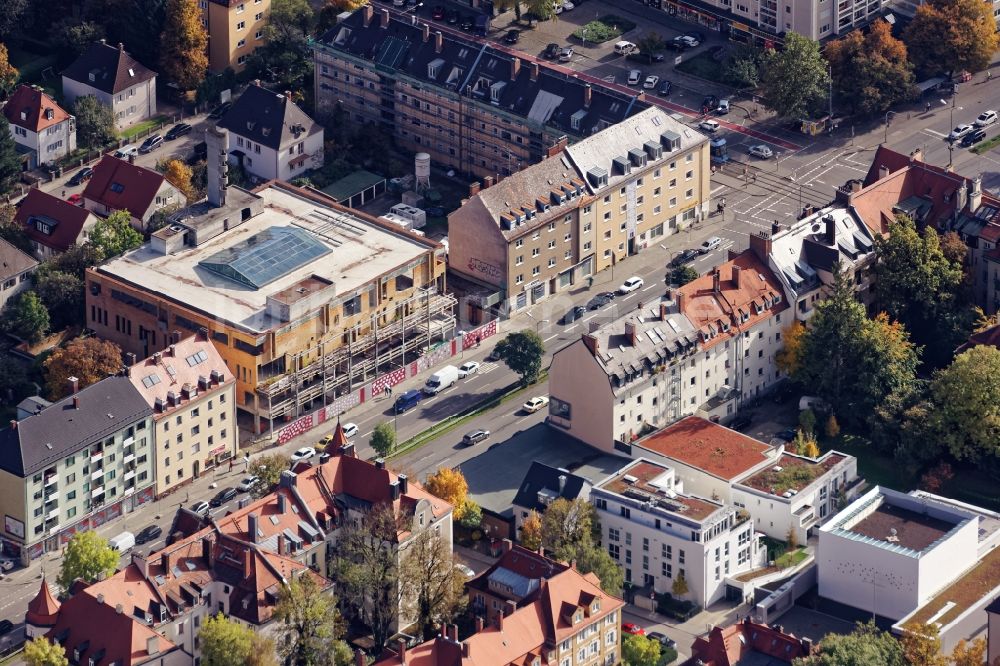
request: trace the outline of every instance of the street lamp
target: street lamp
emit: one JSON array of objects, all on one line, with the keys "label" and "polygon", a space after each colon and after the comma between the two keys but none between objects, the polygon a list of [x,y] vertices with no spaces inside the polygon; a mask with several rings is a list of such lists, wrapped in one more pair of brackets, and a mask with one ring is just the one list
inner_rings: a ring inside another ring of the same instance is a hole
[{"label": "street lamp", "polygon": [[888,129],[890,121],[890,116],[894,116],[896,112],[887,111],[885,115],[885,134],[883,143],[887,144],[887,137]]},{"label": "street lamp", "polygon": [[[954,129],[954,110],[963,110],[963,107],[956,107],[957,97],[953,96],[950,112],[950,126]],[[948,169],[952,168],[953,164],[953,160],[954,140],[951,139],[949,133],[948,140],[949,158]],[[943,105],[947,106],[947,102],[943,99],[938,99]]]}]

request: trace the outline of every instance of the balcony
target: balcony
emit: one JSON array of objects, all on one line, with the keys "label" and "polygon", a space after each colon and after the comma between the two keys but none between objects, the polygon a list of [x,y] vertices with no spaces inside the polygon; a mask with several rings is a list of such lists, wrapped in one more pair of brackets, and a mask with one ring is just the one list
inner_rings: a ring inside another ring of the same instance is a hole
[{"label": "balcony", "polygon": [[125,447],[131,446],[135,441],[135,436],[133,435],[122,440],[122,446]]},{"label": "balcony", "polygon": [[125,472],[123,478],[126,482],[130,480],[135,477],[135,470],[133,469],[134,470],[129,470]]},{"label": "balcony", "polygon": [[44,499],[46,503],[53,501],[57,501],[60,497],[60,493],[57,489],[53,489],[53,490],[45,492]]},{"label": "balcony", "polygon": [[91,453],[90,460],[91,463],[95,463],[100,461],[103,457],[103,450],[98,450]]},{"label": "balcony", "polygon": [[103,467],[92,471],[91,476],[91,480],[95,480],[103,477],[104,473]]},{"label": "balcony", "polygon": [[97,486],[92,489],[92,498],[96,499],[104,494],[105,490],[103,486]]},{"label": "balcony", "polygon": [[56,519],[59,515],[59,510],[58,506],[52,508],[45,514],[46,520]]},{"label": "balcony", "polygon": [[123,459],[123,463],[127,465],[129,463],[136,459],[134,452],[126,455]]},{"label": "balcony", "polygon": [[58,474],[52,474],[44,478],[44,486],[47,487],[53,486],[57,483],[58,479]]}]

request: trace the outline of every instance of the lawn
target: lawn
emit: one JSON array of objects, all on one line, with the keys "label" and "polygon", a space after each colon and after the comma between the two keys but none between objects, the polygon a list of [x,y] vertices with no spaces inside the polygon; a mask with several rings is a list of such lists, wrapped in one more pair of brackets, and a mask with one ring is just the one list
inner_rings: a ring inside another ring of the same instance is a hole
[{"label": "lawn", "polygon": [[704,51],[688,59],[685,55],[680,64],[675,67],[679,71],[704,79],[724,84],[729,84],[726,75],[726,60],[720,61],[716,59],[709,51]]},{"label": "lawn", "polygon": [[[47,68],[55,66],[57,61],[56,55],[49,53],[32,51],[23,47],[9,47],[9,62],[19,70],[21,82],[41,84],[45,82],[42,78],[42,72]],[[57,77],[54,72],[50,79],[54,81]]]},{"label": "lawn", "polygon": [[792,552],[786,552],[775,559],[776,568],[783,569],[796,566],[808,557],[808,552],[803,548],[801,547]]},{"label": "lawn", "polygon": [[574,37],[584,42],[601,43],[617,38],[635,28],[637,24],[633,22],[615,15],[606,15],[579,28],[573,33]]},{"label": "lawn", "polygon": [[981,155],[1000,144],[1000,134],[999,134],[985,141],[980,143],[970,150],[974,153]]},{"label": "lawn", "polygon": [[120,137],[129,141],[136,137],[142,136],[150,132],[163,126],[163,124],[169,121],[168,117],[164,115],[158,115],[150,119],[136,124],[122,131]]}]

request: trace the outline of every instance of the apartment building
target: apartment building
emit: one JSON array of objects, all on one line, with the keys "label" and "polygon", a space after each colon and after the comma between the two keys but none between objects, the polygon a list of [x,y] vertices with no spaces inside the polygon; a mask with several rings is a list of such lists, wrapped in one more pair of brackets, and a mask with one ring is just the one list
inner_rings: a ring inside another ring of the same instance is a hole
[{"label": "apartment building", "polygon": [[788,307],[781,295],[781,284],[751,250],[745,252],[670,294],[603,325],[592,325],[590,332],[554,353],[549,372],[550,391],[549,424],[596,448],[609,453],[631,451],[630,444],[642,436],[692,414],[728,420],[734,417],[742,403],[771,389],[780,378],[773,356],[781,347],[782,315]]},{"label": "apartment building", "polygon": [[563,499],[570,501],[588,498],[591,484],[588,480],[565,469],[553,467],[535,460],[530,466],[518,488],[512,504],[515,524],[515,532],[519,538],[521,528],[532,510],[541,515],[554,500]]},{"label": "apartment building", "polygon": [[264,181],[276,179],[287,181],[311,169],[323,166],[323,128],[300,109],[290,98],[290,93],[276,93],[261,87],[258,79],[244,91],[218,123],[218,127],[230,131],[229,161],[242,167],[250,174]]},{"label": "apartment building", "polygon": [[199,0],[199,6],[202,11],[202,22],[208,32],[208,67],[211,72],[219,73],[230,67],[238,73],[245,69],[247,59],[256,49],[264,44],[264,28],[267,22],[267,16],[270,10],[271,0]]},{"label": "apartment building", "polygon": [[152,499],[154,494],[153,426],[151,409],[127,377],[113,376],[76,391],[76,378],[70,378],[70,395],[33,415],[19,421],[12,421],[10,427],[0,432],[0,507],[4,514],[3,546],[10,552],[17,553],[25,563],[46,553],[59,551],[76,532],[97,527]]},{"label": "apartment building", "polygon": [[652,592],[673,594],[674,582],[681,578],[687,583],[688,593],[682,596],[704,607],[726,596],[726,579],[760,566],[765,562],[766,552],[754,531],[754,519],[748,514],[714,499],[702,497],[685,490],[684,485],[671,467],[639,457],[593,487],[590,500],[597,510],[602,532],[602,542],[624,570],[625,580],[642,588],[642,595]]},{"label": "apartment building", "polygon": [[434,165],[491,180],[512,174],[542,159],[565,138],[573,141],[612,125],[645,108],[641,93],[633,96],[602,86],[593,86],[538,62],[525,62],[508,51],[448,31],[444,33],[410,17],[392,18],[388,10],[365,5],[314,42],[316,113],[323,115],[340,108],[348,121],[358,124],[377,124],[390,133],[400,148],[429,154]]},{"label": "apartment building", "polygon": [[10,299],[23,292],[31,286],[31,275],[37,267],[39,262],[6,240],[0,238],[0,310],[4,307]]},{"label": "apartment building", "polygon": [[175,334],[205,330],[236,379],[236,407],[253,415],[256,432],[276,419],[295,416],[377,375],[380,370],[414,360],[419,350],[454,331],[454,298],[443,293],[445,264],[441,245],[337,204],[319,193],[275,181],[254,192],[224,185],[224,161],[226,137],[209,130],[209,200],[179,212],[170,225],[152,234],[150,243],[87,271],[88,328],[142,358],[169,347]]},{"label": "apartment building", "polygon": [[235,378],[209,339],[202,333],[171,343],[167,348],[137,363],[126,361],[128,377],[153,412],[155,471],[155,492],[157,498],[190,482],[237,454],[238,442],[235,405]]},{"label": "apartment building", "polygon": [[754,622],[748,614],[744,619],[728,626],[712,626],[707,635],[696,637],[691,647],[691,663],[713,664],[717,666],[736,666],[742,664],[767,664],[774,666],[781,664],[793,664],[796,660],[805,659],[816,652],[813,640],[806,637],[799,638],[790,633],[784,633],[781,629]]},{"label": "apartment building", "polygon": [[497,561],[466,584],[470,609],[476,616],[482,618],[487,625],[497,624],[501,615],[508,614],[514,609],[534,600],[533,596],[541,587],[543,582],[568,569],[569,563],[555,561],[545,556],[543,552],[532,551],[505,539],[501,543],[502,551]]},{"label": "apartment building", "polygon": [[649,243],[687,227],[706,214],[710,203],[710,158],[707,138],[681,124],[660,108],[651,107],[558,151],[547,158],[475,193],[457,210],[449,215],[449,267],[451,272],[490,291],[483,303],[490,315],[509,314],[582,283],[585,278],[643,250]]},{"label": "apartment building", "polygon": [[39,88],[22,84],[13,92],[3,108],[3,112],[10,126],[10,130],[16,144],[22,147],[28,157],[26,169],[34,169],[43,165],[51,164],[76,150],[76,135],[75,118],[59,106],[54,99]]},{"label": "apartment building", "polygon": [[115,119],[116,129],[121,130],[154,116],[157,112],[156,85],[156,72],[145,67],[124,50],[124,45],[120,43],[115,47],[102,40],[93,44],[62,72],[63,98],[66,105],[71,106],[78,97],[91,95],[104,105],[111,107]]},{"label": "apartment building", "polygon": [[20,202],[14,220],[24,231],[32,245],[35,257],[40,260],[48,259],[68,250],[73,245],[82,245],[89,237],[89,232],[98,219],[92,212],[81,206],[72,204],[38,188],[32,188]]},{"label": "apartment building", "polygon": [[170,211],[185,205],[187,201],[185,196],[160,173],[118,158],[106,153],[94,167],[94,171],[82,194],[83,208],[103,218],[118,210],[129,211],[132,226],[143,233],[147,232],[154,214],[161,211]]},{"label": "apartment building", "polygon": [[474,634],[459,642],[457,625],[442,627],[441,634],[412,648],[400,640],[395,650],[389,650],[374,666],[459,666],[472,662],[485,666],[501,666],[555,664],[562,666],[613,666],[621,662],[621,614],[624,604],[621,600],[604,592],[596,575],[579,573],[575,568],[568,568],[542,581],[523,606],[508,602],[504,612],[497,615],[495,624],[487,625],[479,618]]}]

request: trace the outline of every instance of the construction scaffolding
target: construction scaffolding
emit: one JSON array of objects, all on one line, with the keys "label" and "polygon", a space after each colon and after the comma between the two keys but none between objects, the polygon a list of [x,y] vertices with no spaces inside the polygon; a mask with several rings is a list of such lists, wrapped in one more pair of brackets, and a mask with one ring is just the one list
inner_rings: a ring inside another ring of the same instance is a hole
[{"label": "construction scaffolding", "polygon": [[[330,399],[350,393],[381,374],[402,368],[408,363],[417,359],[436,341],[449,339],[456,329],[455,307],[458,302],[451,294],[438,294],[435,287],[428,287],[417,294],[397,303],[395,313],[372,313],[369,318],[340,331],[337,339],[328,338],[317,345],[285,356],[285,373],[264,381],[257,386],[256,418],[268,420],[270,430],[275,420],[290,420],[314,407],[313,402],[321,400],[324,407]],[[326,352],[335,343],[336,348]]]}]

